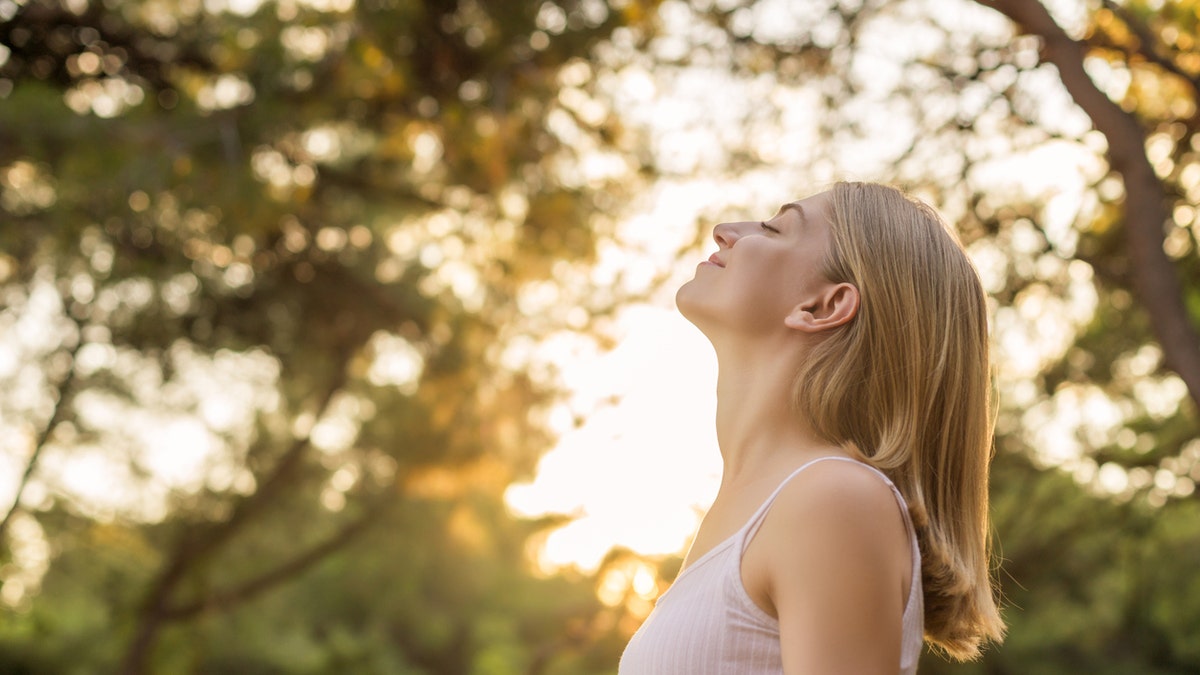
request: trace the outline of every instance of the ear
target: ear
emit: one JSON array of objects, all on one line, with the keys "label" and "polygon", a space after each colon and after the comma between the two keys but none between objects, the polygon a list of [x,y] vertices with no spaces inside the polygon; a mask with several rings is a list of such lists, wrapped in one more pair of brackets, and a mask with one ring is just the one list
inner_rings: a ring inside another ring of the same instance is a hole
[{"label": "ear", "polygon": [[786,327],[808,333],[819,333],[846,324],[857,315],[860,302],[860,295],[857,287],[849,283],[841,283],[823,288],[818,295],[797,305],[784,321]]}]

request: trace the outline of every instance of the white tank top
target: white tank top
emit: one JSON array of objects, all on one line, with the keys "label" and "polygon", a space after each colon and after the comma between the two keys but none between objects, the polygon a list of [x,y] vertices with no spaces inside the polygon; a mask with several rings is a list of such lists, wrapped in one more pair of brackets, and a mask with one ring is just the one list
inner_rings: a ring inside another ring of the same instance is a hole
[{"label": "white tank top", "polygon": [[784,485],[806,468],[819,461],[833,460],[854,462],[878,474],[891,488],[900,506],[911,543],[913,576],[903,618],[901,654],[897,672],[903,675],[915,674],[923,642],[923,599],[919,548],[904,499],[896,487],[882,472],[849,458],[825,457],[806,463],[786,478],[766,500],[743,527],[682,571],[629,642],[620,660],[618,675],[759,675],[783,673],[778,621],[759,608],[749,596],[742,583],[741,566],[743,554]]}]

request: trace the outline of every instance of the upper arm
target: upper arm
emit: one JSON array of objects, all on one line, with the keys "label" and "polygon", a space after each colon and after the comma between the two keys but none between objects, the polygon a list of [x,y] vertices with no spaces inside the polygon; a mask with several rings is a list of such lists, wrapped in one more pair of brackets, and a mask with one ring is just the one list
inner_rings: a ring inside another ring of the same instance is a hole
[{"label": "upper arm", "polygon": [[779,619],[784,673],[810,675],[896,673],[900,662],[906,573],[911,571],[910,543],[899,506],[889,486],[869,470],[843,462],[822,462],[806,470],[783,490],[756,537],[765,591]]}]

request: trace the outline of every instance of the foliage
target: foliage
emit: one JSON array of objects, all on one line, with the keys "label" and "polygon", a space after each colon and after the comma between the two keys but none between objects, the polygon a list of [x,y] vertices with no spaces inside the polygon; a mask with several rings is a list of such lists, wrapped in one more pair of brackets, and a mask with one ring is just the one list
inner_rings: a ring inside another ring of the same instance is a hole
[{"label": "foliage", "polygon": [[[179,3],[32,0],[0,3],[0,186],[5,395],[0,402],[21,503],[5,516],[4,602],[17,609],[0,623],[5,672],[604,672],[610,669],[613,611],[596,601],[591,578],[540,578],[530,572],[524,546],[534,530],[509,520],[500,499],[505,485],[528,470],[547,443],[541,412],[554,393],[553,367],[526,346],[557,329],[584,329],[621,299],[570,287],[562,280],[589,265],[620,195],[638,182],[629,176],[594,176],[578,169],[580,153],[619,137],[614,120],[588,124],[557,101],[564,77],[587,89],[587,60],[601,40],[637,24],[650,6],[575,2],[555,4],[389,1]],[[561,285],[562,305],[544,311],[521,295],[545,282]]]}]

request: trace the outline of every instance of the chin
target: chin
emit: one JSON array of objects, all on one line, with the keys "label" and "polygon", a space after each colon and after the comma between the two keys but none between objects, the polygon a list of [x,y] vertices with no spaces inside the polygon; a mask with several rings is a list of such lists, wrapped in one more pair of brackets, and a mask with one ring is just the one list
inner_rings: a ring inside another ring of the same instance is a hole
[{"label": "chin", "polygon": [[682,316],[707,335],[705,327],[711,323],[712,317],[706,312],[702,302],[703,298],[697,296],[696,289],[692,288],[694,280],[682,285],[676,293],[675,298],[676,307]]},{"label": "chin", "polygon": [[686,282],[680,286],[675,295],[675,304],[679,312],[686,318],[692,320],[690,315],[694,309],[693,304],[694,299],[691,287],[695,281],[694,279]]}]

